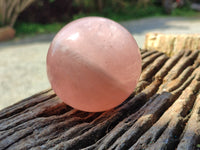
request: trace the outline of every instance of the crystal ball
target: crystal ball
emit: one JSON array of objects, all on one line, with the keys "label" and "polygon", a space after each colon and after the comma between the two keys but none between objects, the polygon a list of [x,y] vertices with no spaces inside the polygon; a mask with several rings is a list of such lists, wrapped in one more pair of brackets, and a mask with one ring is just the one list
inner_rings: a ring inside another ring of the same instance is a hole
[{"label": "crystal ball", "polygon": [[128,98],[135,88],[141,73],[141,55],[137,43],[131,34],[123,27],[119,24],[109,19],[101,17],[86,17],[74,21],[68,24],[61,29],[54,38],[49,48],[47,56],[47,74],[52,87],[52,88],[60,99],[68,105],[76,109],[89,112],[97,112],[109,110],[119,105]]}]

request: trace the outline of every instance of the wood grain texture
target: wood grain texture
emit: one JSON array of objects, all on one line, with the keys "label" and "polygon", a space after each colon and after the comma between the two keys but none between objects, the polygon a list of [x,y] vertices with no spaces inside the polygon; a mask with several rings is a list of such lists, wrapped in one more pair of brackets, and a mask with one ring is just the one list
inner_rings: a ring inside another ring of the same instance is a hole
[{"label": "wood grain texture", "polygon": [[153,51],[157,50],[165,53],[169,56],[171,56],[178,53],[182,50],[194,50],[192,51],[199,50],[200,48],[200,34],[171,34],[157,33],[151,32],[146,34],[145,39],[144,45],[144,49],[153,50]]},{"label": "wood grain texture", "polygon": [[127,149],[138,150],[148,149],[155,150],[170,149],[186,150],[198,149],[198,144],[200,144],[200,64],[200,51],[183,51],[171,57],[166,56],[163,52],[141,50],[143,60],[141,77],[136,89],[124,103],[114,109],[105,112],[93,113],[84,112],[73,109],[62,102],[51,89],[42,92],[4,109],[0,111],[0,150],[6,149],[11,150],[15,149],[20,150],[33,149],[31,150],[46,149],[65,149],[74,150],[78,149],[91,150],[95,149],[100,150],[114,149],[121,150]]}]

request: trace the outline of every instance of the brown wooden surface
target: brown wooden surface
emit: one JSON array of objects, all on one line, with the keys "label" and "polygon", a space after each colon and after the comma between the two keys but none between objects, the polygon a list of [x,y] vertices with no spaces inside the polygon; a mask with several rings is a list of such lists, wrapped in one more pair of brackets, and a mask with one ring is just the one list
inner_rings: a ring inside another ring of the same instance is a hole
[{"label": "brown wooden surface", "polygon": [[97,149],[112,149],[123,150],[125,149],[140,150],[144,149],[159,150],[169,149],[186,150],[198,149],[200,142],[200,64],[200,51],[190,52],[192,51],[182,51],[170,58],[161,52],[153,51],[149,51],[141,50],[143,61],[142,65],[143,71],[135,92],[120,106],[110,111],[98,113],[89,113],[76,110],[64,104],[55,94],[52,90],[47,90],[24,100],[16,104],[6,108],[0,111],[0,149],[18,150],[23,149],[30,149],[34,150],[43,149],[67,149],[71,150],[80,149],[90,150]]},{"label": "brown wooden surface", "polygon": [[145,39],[144,45],[144,49],[153,50],[157,50],[165,53],[169,56],[171,56],[181,51],[182,50],[194,50],[192,51],[199,50],[200,48],[200,34],[168,34],[152,32],[146,34]]}]

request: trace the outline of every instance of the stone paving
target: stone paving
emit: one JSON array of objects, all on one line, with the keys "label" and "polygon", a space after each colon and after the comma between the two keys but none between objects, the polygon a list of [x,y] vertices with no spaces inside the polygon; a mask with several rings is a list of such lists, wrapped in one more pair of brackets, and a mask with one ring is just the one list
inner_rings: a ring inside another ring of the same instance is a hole
[{"label": "stone paving", "polygon": [[[14,39],[13,41],[0,43],[0,96],[0,110],[8,106],[34,94],[50,87],[46,74],[46,56],[48,49],[49,45],[55,34],[45,34],[18,40]],[[200,18],[169,17],[160,18],[156,18],[148,18],[137,20],[122,22],[120,23],[129,30],[133,35],[138,43],[139,46],[142,47],[145,39],[145,34],[148,32],[174,33],[200,33]]]}]

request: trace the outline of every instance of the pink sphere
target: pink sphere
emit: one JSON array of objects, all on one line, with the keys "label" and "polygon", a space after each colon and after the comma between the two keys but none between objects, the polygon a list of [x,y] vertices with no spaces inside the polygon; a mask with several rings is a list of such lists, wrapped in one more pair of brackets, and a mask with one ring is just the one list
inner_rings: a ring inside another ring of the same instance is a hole
[{"label": "pink sphere", "polygon": [[117,106],[123,102],[134,90],[141,74],[141,56],[136,42],[131,34],[123,27],[119,24],[109,19],[98,17],[84,17],[86,18],[79,19],[68,24],[60,30],[51,43],[47,56],[47,72],[50,83],[57,96],[67,104],[77,109],[90,112],[96,112],[108,110]]}]

